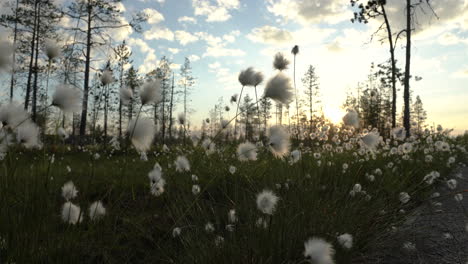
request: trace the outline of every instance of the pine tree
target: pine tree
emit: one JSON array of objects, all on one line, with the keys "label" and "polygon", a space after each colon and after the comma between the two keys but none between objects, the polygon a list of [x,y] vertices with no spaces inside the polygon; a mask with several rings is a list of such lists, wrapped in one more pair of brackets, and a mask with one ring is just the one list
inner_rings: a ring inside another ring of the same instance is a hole
[{"label": "pine tree", "polygon": [[[119,74],[119,83],[120,89],[124,89],[124,69],[127,65],[133,63],[130,59],[132,53],[130,49],[126,44],[124,40],[123,42],[114,49],[115,57],[117,61],[118,70]],[[119,116],[118,123],[119,137],[122,137],[122,102],[119,97],[119,113],[118,111]]]},{"label": "pine tree", "polygon": [[309,111],[310,121],[309,119],[310,129],[312,129],[313,123],[313,117],[314,111],[313,106],[316,104],[320,103],[320,100],[318,99],[319,95],[319,84],[318,79],[319,79],[315,72],[315,68],[311,65],[310,65],[307,71],[302,79],[303,86],[305,89],[305,93],[307,97],[306,106],[308,107]]},{"label": "pine tree", "polygon": [[416,100],[413,105],[413,111],[414,121],[416,124],[418,133],[421,133],[422,129],[427,118],[427,112],[424,110],[422,100],[421,101],[419,94],[417,97],[416,95]]}]

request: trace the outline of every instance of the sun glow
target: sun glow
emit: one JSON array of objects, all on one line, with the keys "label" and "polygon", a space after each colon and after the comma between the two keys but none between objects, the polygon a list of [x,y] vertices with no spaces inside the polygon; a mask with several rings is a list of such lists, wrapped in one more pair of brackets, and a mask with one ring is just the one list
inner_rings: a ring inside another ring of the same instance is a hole
[{"label": "sun glow", "polygon": [[329,106],[325,106],[324,111],[323,109],[325,117],[331,121],[332,123],[337,124],[341,122],[343,117],[346,113],[343,109],[336,107]]}]

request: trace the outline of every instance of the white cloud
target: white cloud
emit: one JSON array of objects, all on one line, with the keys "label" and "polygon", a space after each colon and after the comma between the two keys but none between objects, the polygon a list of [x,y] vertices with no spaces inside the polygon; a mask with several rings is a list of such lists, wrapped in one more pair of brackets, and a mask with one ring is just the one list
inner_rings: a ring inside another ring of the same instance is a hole
[{"label": "white cloud", "polygon": [[466,67],[464,68],[459,70],[455,72],[451,75],[451,77],[456,78],[468,78],[468,67]]},{"label": "white cloud", "polygon": [[239,0],[192,0],[192,5],[194,9],[194,14],[198,16],[205,16],[207,22],[220,22],[225,21],[231,18],[230,10],[238,9],[240,6]]},{"label": "white cloud", "polygon": [[219,62],[215,62],[213,63],[212,63],[208,65],[209,69],[213,70],[217,69],[221,67],[221,64]]},{"label": "white cloud", "polygon": [[156,55],[155,50],[148,45],[145,41],[139,38],[129,38],[127,42],[130,46],[134,46],[138,47],[141,53],[144,53],[144,59],[145,57],[143,64],[140,65],[139,70],[140,72],[145,73],[146,73],[156,68],[158,63]]},{"label": "white cloud", "polygon": [[267,0],[267,10],[276,16],[280,17],[287,21],[299,22],[306,25],[310,25],[312,23],[325,23],[334,24],[348,19],[353,14],[346,10],[349,8],[349,1],[337,0]]},{"label": "white cloud", "polygon": [[207,47],[206,51],[203,55],[205,58],[205,56],[218,57],[229,56],[233,57],[240,56],[244,56],[245,54],[245,52],[239,49],[235,49],[227,48],[220,46],[210,46],[208,47]]},{"label": "white cloud", "polygon": [[176,54],[180,52],[180,49],[176,48],[168,48],[168,51],[174,54]]},{"label": "white cloud", "polygon": [[468,39],[465,39],[458,36],[450,32],[448,32],[441,34],[438,38],[438,40],[439,44],[448,46],[449,45],[454,45],[462,43],[468,44]]},{"label": "white cloud", "polygon": [[157,24],[163,21],[164,21],[164,16],[158,11],[154,9],[150,8],[147,8],[143,10],[143,12],[148,18],[147,22],[149,23],[147,24]]},{"label": "white cloud", "polygon": [[172,63],[168,66],[173,70],[180,69],[181,65],[181,64]]},{"label": "white cloud", "polygon": [[179,18],[178,17],[178,22],[180,23],[184,23],[184,22],[196,24],[197,22],[195,18],[194,17],[184,16]]},{"label": "white cloud", "polygon": [[201,58],[197,55],[193,55],[195,54],[191,55],[187,58],[192,62],[194,62],[199,60]]},{"label": "white cloud", "polygon": [[251,33],[247,35],[247,38],[253,41],[253,42],[266,43],[275,44],[286,43],[290,43],[292,39],[292,35],[289,31],[272,26],[267,25],[259,28],[254,28]]},{"label": "white cloud", "polygon": [[192,42],[194,42],[198,40],[198,38],[197,36],[185,31],[179,30],[177,31],[175,31],[175,38],[178,40],[180,44],[184,46]]},{"label": "white cloud", "polygon": [[146,31],[145,31],[143,35],[145,39],[149,40],[158,39],[165,39],[171,41],[175,40],[174,39],[174,34],[170,29],[166,28],[162,28],[155,26],[153,26],[150,30]]}]

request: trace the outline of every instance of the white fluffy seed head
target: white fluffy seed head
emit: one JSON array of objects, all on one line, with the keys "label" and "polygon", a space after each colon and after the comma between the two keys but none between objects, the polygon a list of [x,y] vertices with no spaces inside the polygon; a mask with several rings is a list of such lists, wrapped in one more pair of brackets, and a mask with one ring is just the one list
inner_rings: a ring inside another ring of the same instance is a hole
[{"label": "white fluffy seed head", "polygon": [[269,146],[270,150],[276,158],[277,157],[282,158],[288,154],[290,150],[290,137],[286,129],[281,126],[272,126],[269,131],[270,133],[269,142]]},{"label": "white fluffy seed head", "polygon": [[159,79],[155,80],[157,81],[151,81],[147,82],[144,84],[140,93],[140,97],[142,105],[143,105],[160,102],[162,98],[161,91],[161,83]]},{"label": "white fluffy seed head", "polygon": [[406,136],[406,132],[405,128],[401,127],[397,127],[392,129],[392,135],[394,139],[401,141],[405,140]]},{"label": "white fluffy seed head", "polygon": [[104,70],[100,78],[101,83],[105,86],[113,82],[114,80],[111,70]]},{"label": "white fluffy seed head", "polygon": [[81,108],[80,102],[81,92],[77,89],[71,86],[63,84],[58,86],[57,87],[52,97],[52,105],[58,107],[64,112],[79,112]]},{"label": "white fluffy seed head", "polygon": [[241,84],[243,86],[254,86],[255,84],[255,79],[254,74],[255,76],[255,70],[252,68],[254,67],[250,67],[244,70],[243,70],[239,73],[238,80]]},{"label": "white fluffy seed head", "polygon": [[61,50],[60,48],[55,41],[49,39],[45,41],[45,52],[49,60],[52,60],[60,56]]},{"label": "white fluffy seed head", "polygon": [[360,127],[359,126],[359,117],[357,112],[353,109],[347,109],[347,112],[343,118],[343,122],[346,126],[350,126],[356,128]]},{"label": "white fluffy seed head", "polygon": [[77,197],[78,191],[76,187],[72,181],[68,181],[63,185],[61,189],[62,191],[62,196],[66,201],[70,201],[72,199]]},{"label": "white fluffy seed head", "polygon": [[153,141],[155,133],[155,126],[153,121],[148,118],[142,117],[138,119],[132,119],[128,125],[127,132],[130,136],[131,141],[134,147],[140,152],[144,152],[150,149],[152,141]]},{"label": "white fluffy seed head", "polygon": [[279,73],[270,79],[269,79],[265,87],[264,96],[272,99],[278,103],[288,104],[292,101],[293,97],[293,88],[291,83],[291,79],[283,73]]},{"label": "white fluffy seed head", "polygon": [[255,145],[249,142],[239,144],[237,150],[237,154],[240,161],[247,161],[251,160],[253,161],[257,159],[257,149]]},{"label": "white fluffy seed head", "polygon": [[127,87],[122,87],[119,91],[121,101],[123,105],[128,105],[131,101],[133,98],[133,94],[132,90]]},{"label": "white fluffy seed head", "polygon": [[2,125],[13,129],[20,125],[21,123],[26,121],[29,117],[29,116],[28,112],[24,110],[24,107],[20,105],[21,104],[14,102],[12,102],[7,104],[0,107],[0,121]]},{"label": "white fluffy seed head", "polygon": [[80,207],[68,201],[63,204],[62,209],[61,217],[64,222],[70,224],[76,224],[82,222],[83,218],[83,216],[81,213]]},{"label": "white fluffy seed head", "polygon": [[89,216],[92,221],[98,220],[105,216],[106,212],[106,208],[103,205],[101,201],[96,201],[92,203],[89,208]]},{"label": "white fluffy seed head", "polygon": [[286,59],[283,53],[279,52],[275,55],[274,59],[273,64],[274,69],[276,69],[280,71],[282,71],[288,68],[289,62],[290,64],[289,60]]},{"label": "white fluffy seed head", "polygon": [[308,240],[304,243],[305,250],[304,251],[304,256],[309,259],[312,263],[317,264],[334,264],[333,258],[334,252],[333,246],[329,243],[322,239],[313,237]]},{"label": "white fluffy seed head", "polygon": [[256,86],[260,85],[263,81],[264,80],[264,76],[262,72],[258,71],[256,71],[253,76],[253,85]]},{"label": "white fluffy seed head", "polygon": [[177,171],[179,172],[190,171],[190,164],[188,160],[185,156],[178,156],[175,162],[176,170]]},{"label": "white fluffy seed head", "polygon": [[184,113],[180,113],[179,112],[178,117],[179,124],[184,125],[185,125],[185,121],[186,122]]},{"label": "white fluffy seed head", "polygon": [[153,170],[148,173],[148,177],[150,181],[150,187],[151,193],[155,196],[160,196],[164,191],[164,187],[166,182],[162,176],[162,170],[161,166],[157,163],[156,163],[153,169]]},{"label": "white fluffy seed head", "polygon": [[410,195],[409,194],[405,192],[401,192],[399,195],[400,202],[404,204],[407,204],[405,203],[409,202],[410,198]]},{"label": "white fluffy seed head", "polygon": [[365,146],[369,149],[374,150],[377,146],[379,144],[380,138],[379,134],[375,132],[369,132],[361,138],[361,139]]},{"label": "white fluffy seed head", "polygon": [[40,130],[38,126],[34,123],[30,121],[27,121],[22,124],[18,127],[16,132],[17,134],[17,138],[18,142],[25,146],[25,147],[29,149],[34,148],[41,148],[42,144],[39,137],[40,135]]},{"label": "white fluffy seed head", "polygon": [[347,233],[342,234],[337,237],[338,242],[343,248],[347,249],[351,249],[353,245],[353,236]]},{"label": "white fluffy seed head", "polygon": [[269,190],[263,190],[262,192],[257,195],[257,197],[256,201],[257,207],[261,212],[265,214],[272,215],[274,212],[276,208],[277,203],[279,199],[279,197],[271,191]]},{"label": "white fluffy seed head", "polygon": [[65,129],[63,127],[59,127],[57,130],[57,134],[62,140],[66,140],[69,136]]}]

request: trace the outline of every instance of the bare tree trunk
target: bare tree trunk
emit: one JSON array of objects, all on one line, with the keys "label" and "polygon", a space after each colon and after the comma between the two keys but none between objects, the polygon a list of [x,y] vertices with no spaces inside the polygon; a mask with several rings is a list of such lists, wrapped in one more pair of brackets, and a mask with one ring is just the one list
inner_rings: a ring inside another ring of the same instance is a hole
[{"label": "bare tree trunk", "polygon": [[385,9],[384,5],[381,5],[382,9],[382,13],[384,18],[387,30],[389,43],[389,47],[391,58],[391,66],[392,74],[391,78],[392,84],[392,128],[396,127],[396,102],[397,98],[396,93],[396,66],[394,50],[395,52],[392,33],[390,25]]},{"label": "bare tree trunk", "polygon": [[104,142],[106,142],[107,138],[108,119],[108,104],[109,90],[108,92],[109,87],[107,84],[104,88],[105,92],[104,105]]},{"label": "bare tree trunk", "polygon": [[173,117],[173,104],[174,86],[174,74],[173,72],[172,80],[171,95],[169,109],[170,113],[169,114],[169,138],[172,139],[172,135]]},{"label": "bare tree trunk", "polygon": [[33,65],[34,61],[36,33],[37,21],[38,19],[37,14],[38,0],[35,0],[34,15],[34,22],[32,35],[31,42],[31,52],[29,65],[28,80],[27,78],[26,93],[25,98],[24,109],[27,110],[29,106],[29,102],[31,90],[31,85],[33,70]]},{"label": "bare tree trunk", "polygon": [[92,9],[91,5],[90,0],[88,0],[88,5],[87,9],[88,13],[87,34],[86,51],[85,66],[85,70],[84,83],[83,94],[82,109],[80,127],[80,137],[84,137],[86,132],[87,112],[88,104],[89,82],[90,67],[91,45],[92,36],[91,31]]},{"label": "bare tree trunk", "polygon": [[[16,68],[16,48],[13,51],[13,67],[11,76],[10,89],[10,102],[13,101],[14,93],[15,78]],[[14,29],[14,33],[13,46],[16,47],[18,28],[18,16],[19,0],[16,0],[15,19]]]},{"label": "bare tree trunk", "polygon": [[411,0],[406,0],[406,24],[407,22],[406,29],[406,61],[405,68],[404,91],[404,127],[408,136],[410,136],[410,107],[409,103],[410,93],[410,71],[411,49],[411,11],[412,7],[411,4]]},{"label": "bare tree trunk", "polygon": [[[119,98],[119,138],[123,137],[122,136],[122,102]],[[121,64],[120,73],[120,89],[124,88],[123,87],[123,64]]]},{"label": "bare tree trunk", "polygon": [[37,101],[38,81],[38,73],[39,69],[38,64],[39,46],[40,42],[40,23],[41,7],[39,3],[38,6],[37,16],[38,16],[37,22],[36,43],[35,52],[34,73],[33,93],[32,104],[32,119],[35,123],[37,120]]}]

